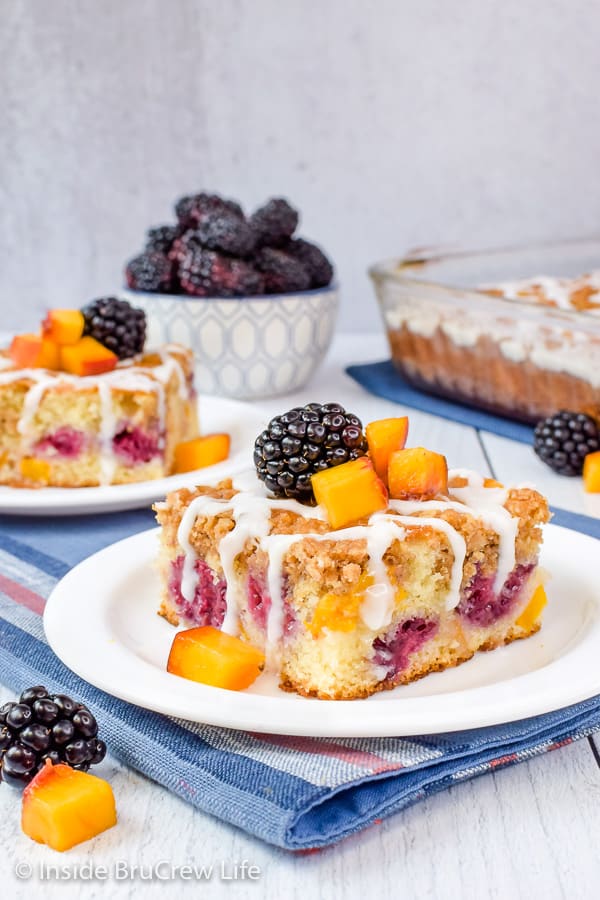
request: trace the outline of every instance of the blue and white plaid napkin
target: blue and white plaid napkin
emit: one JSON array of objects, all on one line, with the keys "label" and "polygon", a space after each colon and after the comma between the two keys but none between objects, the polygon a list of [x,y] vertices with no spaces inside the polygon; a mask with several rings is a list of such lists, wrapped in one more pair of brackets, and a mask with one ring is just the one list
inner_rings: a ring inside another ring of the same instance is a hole
[{"label": "blue and white plaid napkin", "polygon": [[68,670],[52,652],[44,638],[41,616],[46,598],[59,578],[74,564],[106,544],[152,525],[152,515],[147,511],[75,519],[53,520],[0,517],[0,681],[18,694],[25,687],[40,683],[83,699],[97,717],[112,754],[201,809],[271,843],[295,851],[326,847],[450,785],[560,747],[600,729],[600,697],[526,721],[473,731],[412,738],[350,739],[288,737],[249,733],[180,721],[133,706],[98,690]]}]

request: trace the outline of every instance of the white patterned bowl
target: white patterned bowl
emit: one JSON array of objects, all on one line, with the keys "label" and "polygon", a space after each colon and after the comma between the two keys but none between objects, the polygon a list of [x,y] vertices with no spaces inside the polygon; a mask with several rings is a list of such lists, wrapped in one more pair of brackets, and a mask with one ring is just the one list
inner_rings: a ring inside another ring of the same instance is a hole
[{"label": "white patterned bowl", "polygon": [[197,384],[199,392],[241,399],[256,399],[290,392],[302,387],[322,360],[330,344],[334,329],[338,303],[337,286],[331,285],[325,288],[293,294],[270,295],[244,298],[198,298],[123,290],[120,295],[146,312],[148,323],[148,346],[177,342],[193,347],[197,363]]}]

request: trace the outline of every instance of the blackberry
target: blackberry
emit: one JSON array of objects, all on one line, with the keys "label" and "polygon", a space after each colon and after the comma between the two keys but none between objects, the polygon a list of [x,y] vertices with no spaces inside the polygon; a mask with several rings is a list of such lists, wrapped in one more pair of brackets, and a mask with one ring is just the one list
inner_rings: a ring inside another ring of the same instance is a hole
[{"label": "blackberry", "polygon": [[240,217],[244,216],[241,206],[235,202],[221,197],[215,194],[200,193],[196,195],[182,197],[175,205],[175,213],[181,226],[194,228],[208,216],[228,211]]},{"label": "blackberry", "polygon": [[54,764],[65,763],[82,771],[102,761],[106,752],[106,744],[97,738],[98,726],[92,713],[82,704],[65,695],[52,695],[41,685],[23,691],[18,701],[5,704],[0,710],[0,780],[17,787],[29,782],[42,767],[48,757]]},{"label": "blackberry", "polygon": [[276,247],[284,244],[290,239],[296,228],[299,220],[298,212],[283,198],[272,198],[262,207],[257,210],[250,218],[250,224],[255,234],[257,245],[262,246]]},{"label": "blackberry", "polygon": [[122,359],[134,356],[143,350],[146,333],[146,319],[144,311],[133,307],[126,301],[111,297],[96,299],[82,309],[85,321],[84,334],[92,336]]},{"label": "blackberry", "polygon": [[181,286],[184,292],[193,296],[206,297],[227,297],[262,294],[264,290],[264,281],[262,275],[256,271],[250,263],[199,247],[191,247],[179,263],[178,275]]},{"label": "blackberry", "polygon": [[159,253],[164,255],[168,254],[175,240],[181,233],[181,226],[160,226],[149,229],[147,233],[147,239],[145,249],[145,253]]},{"label": "blackberry", "polygon": [[206,215],[197,225],[195,233],[199,243],[207,248],[226,252],[234,256],[245,257],[251,254],[255,245],[255,237],[252,229],[243,215],[239,215],[227,208],[214,214]]},{"label": "blackberry", "polygon": [[305,503],[314,503],[311,477],[314,473],[355,459],[367,453],[367,443],[360,419],[336,403],[311,403],[303,407],[296,407],[270,421],[266,429],[255,439],[254,460],[258,476],[275,496],[295,498]]},{"label": "blackberry", "polygon": [[265,247],[258,252],[255,258],[255,266],[264,276],[265,289],[267,293],[287,293],[308,290],[311,285],[311,276],[304,264],[283,250]]},{"label": "blackberry", "polygon": [[285,247],[285,252],[292,256],[304,265],[311,277],[311,288],[319,288],[329,285],[333,277],[333,268],[328,258],[318,246],[300,238],[296,239],[292,239]]},{"label": "blackberry", "polygon": [[140,254],[129,261],[126,266],[125,272],[126,282],[130,289],[156,293],[170,293],[173,287],[172,280],[173,273],[172,262],[164,253],[153,251]]},{"label": "blackberry", "polygon": [[594,419],[583,413],[563,410],[537,423],[534,432],[534,452],[549,466],[560,475],[577,476],[582,474],[585,455],[600,449],[600,432]]},{"label": "blackberry", "polygon": [[183,231],[176,239],[173,243],[168,255],[176,270],[179,265],[191,250],[199,250],[203,248],[195,229],[190,228]]}]

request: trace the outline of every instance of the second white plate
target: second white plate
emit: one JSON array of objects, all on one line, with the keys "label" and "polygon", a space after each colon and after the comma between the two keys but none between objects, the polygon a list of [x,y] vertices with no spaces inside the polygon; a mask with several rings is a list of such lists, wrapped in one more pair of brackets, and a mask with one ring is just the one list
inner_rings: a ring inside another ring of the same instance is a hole
[{"label": "second white plate", "polygon": [[265,426],[269,417],[248,404],[225,398],[202,395],[199,400],[199,416],[201,433],[228,432],[231,437],[231,449],[229,458],[221,463],[195,471],[154,480],[122,485],[79,488],[49,488],[29,489],[0,486],[0,513],[27,515],[47,515],[60,516],[134,509],[148,506],[156,500],[164,498],[166,492],[209,478],[213,482],[250,466],[255,438]]},{"label": "second white plate", "polygon": [[45,609],[44,623],[49,644],[66,665],[100,689],[145,708],[194,721],[260,732],[313,736],[395,736],[444,732],[504,723],[555,710],[600,693],[600,590],[595,563],[600,551],[598,540],[563,528],[547,526],[541,562],[552,574],[543,626],[538,635],[488,653],[481,653],[457,668],[430,675],[410,685],[354,701],[321,701],[279,691],[274,677],[263,674],[247,692],[233,692],[197,684],[167,673],[165,662],[176,630],[156,614],[159,603],[159,580],[153,564],[156,557],[158,528],[144,532],[108,547],[79,564],[55,587]]}]

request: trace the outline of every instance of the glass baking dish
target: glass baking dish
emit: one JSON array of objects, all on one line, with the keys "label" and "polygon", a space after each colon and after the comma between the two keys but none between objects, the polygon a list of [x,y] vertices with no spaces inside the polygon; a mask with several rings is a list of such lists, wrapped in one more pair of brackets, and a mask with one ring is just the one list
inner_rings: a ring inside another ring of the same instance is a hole
[{"label": "glass baking dish", "polygon": [[521,421],[534,422],[560,409],[580,410],[600,405],[600,309],[579,310],[545,305],[528,298],[510,299],[481,292],[484,287],[541,276],[543,281],[558,277],[575,278],[600,268],[600,239],[591,239],[470,253],[424,251],[399,259],[377,263],[369,270],[386,327],[394,365],[406,380],[421,389]]}]

